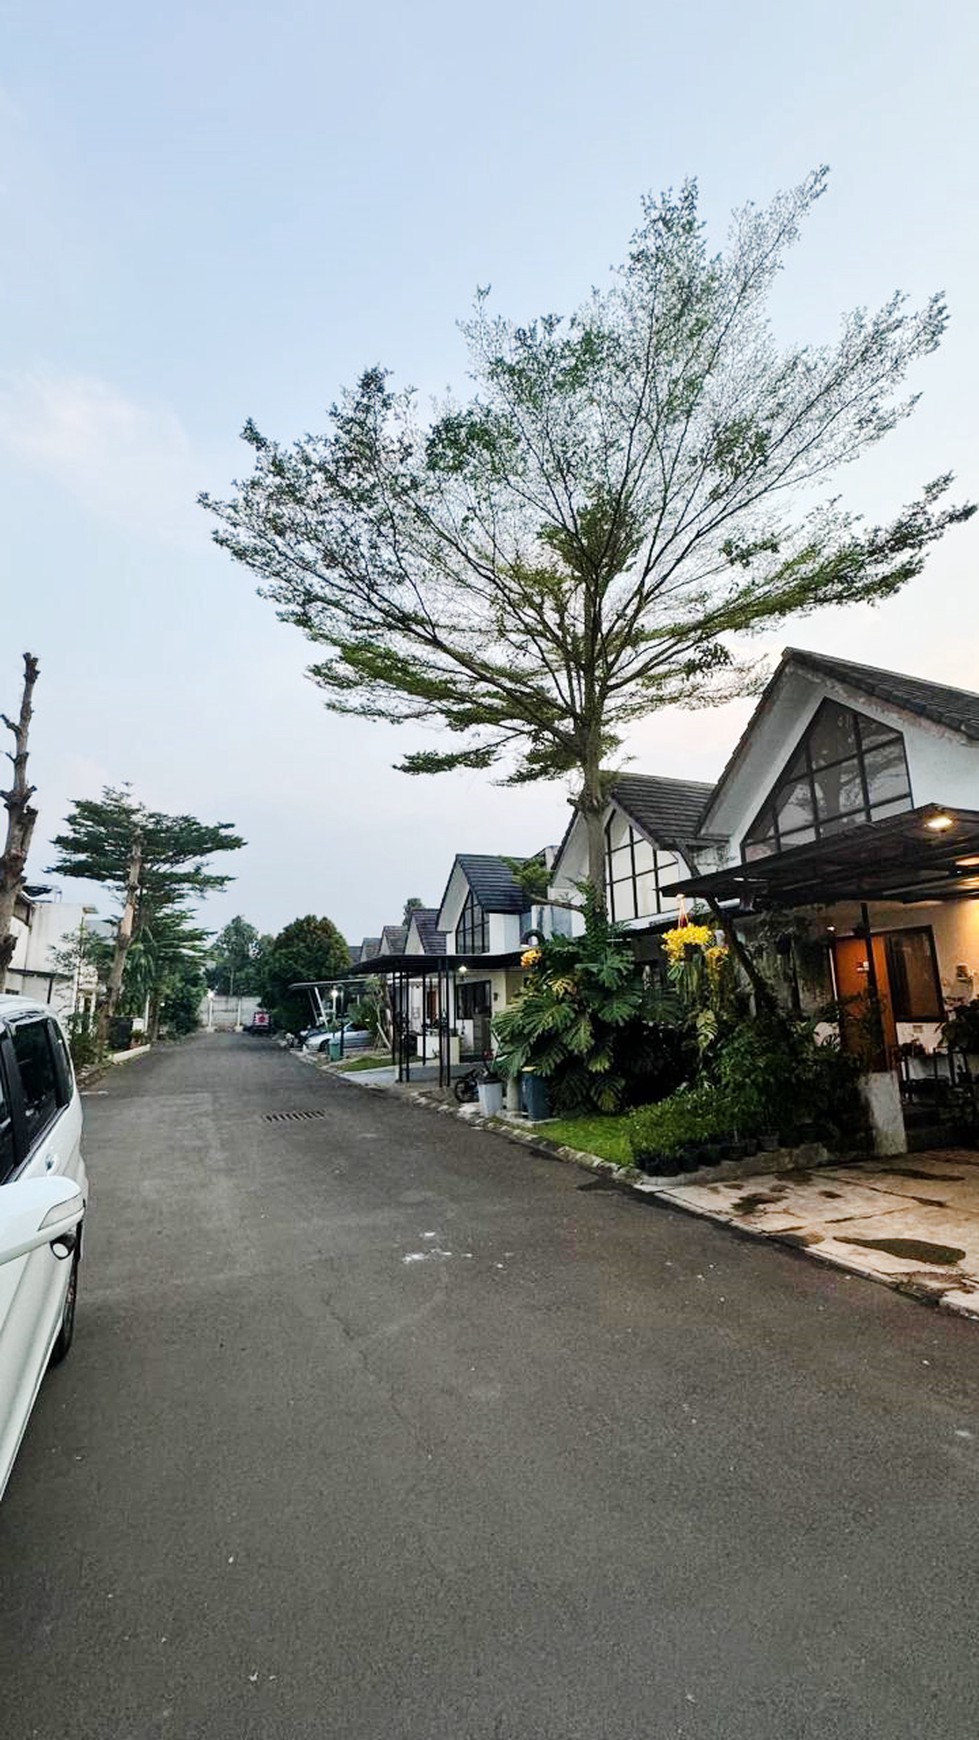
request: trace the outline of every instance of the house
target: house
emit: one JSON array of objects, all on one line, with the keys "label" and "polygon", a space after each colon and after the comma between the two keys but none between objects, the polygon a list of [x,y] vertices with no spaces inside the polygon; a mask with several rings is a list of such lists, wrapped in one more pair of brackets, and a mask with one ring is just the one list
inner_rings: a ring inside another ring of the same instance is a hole
[{"label": "house", "polygon": [[450,1022],[459,1032],[462,1056],[482,1056],[491,1049],[490,1027],[493,1016],[502,1011],[522,987],[524,977],[519,964],[528,934],[541,931],[542,909],[515,877],[509,861],[501,856],[457,854],[438,910],[437,927],[446,936],[446,953],[460,962],[454,978]]},{"label": "house", "polygon": [[[723,861],[723,841],[716,841],[702,830],[702,816],[714,790],[710,783],[639,774],[619,774],[610,786],[604,821],[606,886],[609,917],[633,930],[661,930],[676,922],[680,900],[674,886],[679,879],[699,869],[714,869]],[[588,854],[585,821],[576,812],[555,855],[550,888],[555,899],[581,901],[577,886],[588,878]],[[584,920],[575,912],[572,926],[580,933]]]},{"label": "house", "polygon": [[[791,997],[800,1006],[834,995],[843,1003],[842,1042],[854,1050],[864,1043],[868,992],[879,998],[878,1070],[893,1077],[890,1117],[895,1146],[904,1145],[895,1104],[900,1086],[907,1102],[923,1075],[937,1072],[941,1027],[950,1009],[979,992],[979,694],[833,657],[788,648],[702,812],[698,835],[711,840],[721,862],[677,881],[691,899],[732,906],[749,937],[760,916],[786,914]],[[796,947],[789,935],[802,918],[816,952],[808,986],[800,981]]]},{"label": "house", "polygon": [[6,973],[6,993],[20,994],[46,1004],[64,1021],[76,1014],[94,1014],[98,978],[93,967],[81,959],[81,943],[94,908],[50,898],[51,889],[23,891],[17,897],[12,925],[16,946]]}]

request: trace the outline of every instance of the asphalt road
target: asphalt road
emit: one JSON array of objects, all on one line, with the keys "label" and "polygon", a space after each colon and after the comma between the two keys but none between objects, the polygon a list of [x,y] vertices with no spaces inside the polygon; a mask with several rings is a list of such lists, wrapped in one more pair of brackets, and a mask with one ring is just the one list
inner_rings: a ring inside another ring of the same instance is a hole
[{"label": "asphalt road", "polygon": [[95,1185],[74,1352],[46,1382],[0,1514],[0,1734],[9,1740],[633,1740],[974,1740],[978,1732],[979,1329],[792,1254],[594,1186],[587,1176],[453,1120],[326,1077],[265,1042],[214,1036],[128,1064],[86,1101],[87,1156]]}]

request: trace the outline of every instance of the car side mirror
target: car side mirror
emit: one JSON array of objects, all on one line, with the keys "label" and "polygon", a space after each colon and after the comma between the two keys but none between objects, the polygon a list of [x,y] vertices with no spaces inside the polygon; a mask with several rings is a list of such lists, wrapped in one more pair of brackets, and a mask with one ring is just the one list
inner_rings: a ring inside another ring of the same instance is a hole
[{"label": "car side mirror", "polygon": [[46,1244],[65,1246],[64,1256],[74,1249],[77,1238],[76,1230],[84,1211],[84,1200],[77,1184],[71,1179],[50,1175],[38,1178],[16,1180],[0,1188],[0,1266]]}]

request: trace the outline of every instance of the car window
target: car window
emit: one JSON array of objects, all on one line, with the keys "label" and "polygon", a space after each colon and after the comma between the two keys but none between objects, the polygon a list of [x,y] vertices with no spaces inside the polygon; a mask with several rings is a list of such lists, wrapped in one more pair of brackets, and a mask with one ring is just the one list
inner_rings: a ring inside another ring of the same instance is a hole
[{"label": "car window", "polygon": [[32,1146],[54,1118],[58,1108],[58,1092],[56,1071],[46,1019],[19,1021],[11,1025],[11,1036],[22,1085],[28,1142]]},{"label": "car window", "polygon": [[69,1051],[63,1033],[55,1021],[48,1021],[49,1036],[54,1052],[57,1081],[57,1095],[59,1105],[63,1106],[71,1102],[74,1086],[74,1073]]},{"label": "car window", "polygon": [[9,1175],[15,1164],[14,1133],[11,1111],[2,1069],[0,1064],[0,1182]]}]

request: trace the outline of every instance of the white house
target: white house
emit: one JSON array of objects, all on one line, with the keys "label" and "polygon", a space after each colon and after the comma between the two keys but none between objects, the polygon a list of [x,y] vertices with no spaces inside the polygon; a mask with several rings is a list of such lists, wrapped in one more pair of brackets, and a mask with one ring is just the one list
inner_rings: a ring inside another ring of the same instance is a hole
[{"label": "white house", "polygon": [[869,991],[879,996],[885,1062],[911,1091],[941,1044],[940,1026],[951,1009],[979,993],[979,694],[806,651],[788,649],[702,813],[701,833],[724,841],[719,869],[689,877],[681,885],[690,898],[737,905],[740,924],[750,933],[754,915],[806,914],[814,941],[825,950],[826,990],[844,1003],[843,1043],[858,1045],[857,1018]]},{"label": "white house", "polygon": [[65,1019],[76,1013],[94,1012],[97,983],[95,970],[80,960],[80,946],[93,908],[29,895],[25,892],[18,896],[12,926],[16,946],[5,977],[7,994],[20,994],[47,1004],[60,1018]]},{"label": "white house", "polygon": [[[622,773],[611,783],[604,821],[606,894],[609,917],[635,930],[664,929],[676,921],[680,899],[674,888],[679,879],[699,869],[713,869],[723,862],[723,844],[703,834],[702,819],[714,788],[710,783],[655,776]],[[556,900],[581,900],[576,886],[588,878],[588,855],[585,821],[576,813],[556,854],[551,876],[551,892]],[[583,929],[583,920],[576,912],[573,922],[576,931]]]}]

